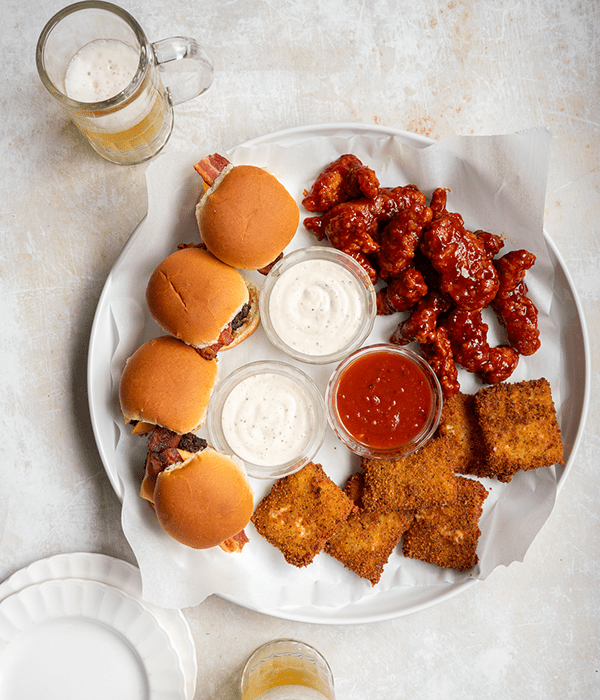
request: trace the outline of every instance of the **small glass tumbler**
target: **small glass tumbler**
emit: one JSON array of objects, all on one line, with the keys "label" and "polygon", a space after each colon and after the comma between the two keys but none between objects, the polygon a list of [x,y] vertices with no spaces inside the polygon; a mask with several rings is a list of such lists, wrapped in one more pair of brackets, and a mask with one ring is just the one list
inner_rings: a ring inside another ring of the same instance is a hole
[{"label": "small glass tumbler", "polygon": [[241,700],[335,700],[333,674],[325,658],[315,649],[309,645],[299,641],[288,639],[280,639],[268,642],[257,649],[249,658],[242,672],[241,681]]}]

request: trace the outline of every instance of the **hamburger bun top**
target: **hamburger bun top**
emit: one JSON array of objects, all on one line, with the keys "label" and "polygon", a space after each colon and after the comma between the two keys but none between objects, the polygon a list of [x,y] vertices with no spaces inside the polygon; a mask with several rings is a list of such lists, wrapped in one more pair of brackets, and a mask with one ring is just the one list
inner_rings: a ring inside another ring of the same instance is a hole
[{"label": "hamburger bun top", "polygon": [[159,473],[154,491],[154,507],[159,522],[167,534],[186,546],[198,549],[214,547],[242,531],[248,523],[253,511],[253,492],[245,474],[243,463],[236,458],[224,455],[209,447]]},{"label": "hamburger bun top", "polygon": [[211,394],[217,379],[218,367],[215,361],[203,359],[190,345],[170,336],[161,336],[144,343],[127,361],[119,383],[119,397],[122,413],[127,421],[140,421],[165,427],[180,434],[194,431],[204,424]]},{"label": "hamburger bun top", "polygon": [[194,246],[177,250],[158,265],[149,280],[146,291],[147,306],[153,318],[164,331],[195,347],[204,348],[216,342],[221,332],[232,320],[249,300],[249,289],[244,279],[236,269],[220,261],[208,251]]},{"label": "hamburger bun top", "polygon": [[254,270],[264,268],[275,260],[293,238],[299,223],[299,207],[285,188],[272,174],[256,166],[240,165],[228,169],[201,198],[195,211],[200,235],[207,248],[218,258],[225,263],[239,269]]}]

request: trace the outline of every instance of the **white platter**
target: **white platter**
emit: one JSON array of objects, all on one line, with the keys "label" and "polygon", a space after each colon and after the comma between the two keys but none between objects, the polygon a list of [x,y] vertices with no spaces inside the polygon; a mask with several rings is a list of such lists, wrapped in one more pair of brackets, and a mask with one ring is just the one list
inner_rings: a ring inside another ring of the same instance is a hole
[{"label": "white platter", "polygon": [[95,581],[80,579],[62,579],[31,585],[0,602],[0,697],[22,700],[38,697],[48,700],[74,700],[84,697],[88,700],[182,700],[185,696],[183,671],[167,634],[154,616],[134,598],[117,588]]},{"label": "white platter", "polygon": [[[142,583],[139,569],[125,561],[99,553],[77,552],[60,554],[36,561],[16,572],[0,584],[0,603],[6,598],[30,586],[48,581],[75,578],[95,581],[118,588],[136,599],[141,601],[142,591]],[[181,611],[162,608],[143,602],[144,606],[157,618],[167,634],[179,658],[185,679],[185,700],[193,700],[196,686],[197,670],[196,650],[189,626]]]},{"label": "white platter", "polygon": [[[560,350],[565,371],[561,379],[561,426],[565,452],[565,465],[555,467],[559,490],[568,472],[581,437],[589,396],[589,351],[584,319],[572,280],[552,241],[546,235],[546,241],[554,272],[554,293],[553,320],[560,335]],[[114,455],[117,437],[113,411],[115,390],[109,376],[111,360],[119,338],[110,311],[112,278],[117,271],[121,272],[128,250],[144,233],[144,219],[135,230],[108,278],[97,308],[90,341],[88,368],[88,388],[93,429],[104,466],[117,495],[122,498],[124,491],[115,466]],[[314,606],[260,607],[261,612],[286,619],[320,623],[348,624],[386,619],[412,613],[439,603],[465,590],[478,581],[474,578],[467,578],[459,582],[426,586],[398,586],[390,590],[380,591],[344,606]],[[434,142],[426,138],[387,127],[365,126],[353,124],[334,124],[295,128],[263,136],[242,145],[249,147],[271,144],[291,146],[311,138],[342,138],[391,136],[415,148],[424,148]],[[253,607],[243,599],[222,594],[224,598],[246,607]]]}]

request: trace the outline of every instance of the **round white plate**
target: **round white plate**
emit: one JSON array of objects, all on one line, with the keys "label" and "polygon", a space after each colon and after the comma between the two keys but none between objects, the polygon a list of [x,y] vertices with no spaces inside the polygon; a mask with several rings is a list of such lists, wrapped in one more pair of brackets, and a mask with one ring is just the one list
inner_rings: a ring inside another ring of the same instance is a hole
[{"label": "round white plate", "polygon": [[[60,554],[36,561],[13,574],[0,585],[0,603],[6,598],[32,585],[54,580],[74,578],[96,581],[118,588],[139,601],[142,595],[142,584],[140,572],[138,568],[120,559],[97,553],[77,552]],[[195,692],[197,673],[197,663],[195,647],[189,626],[181,611],[165,609],[143,602],[142,605],[148,609],[159,621],[168,635],[179,657],[185,679],[185,700],[192,700]]]},{"label": "round white plate", "polygon": [[0,605],[0,697],[21,700],[40,698],[47,700],[107,700],[181,700],[184,696],[184,678],[180,663],[167,634],[154,616],[135,599],[119,589],[99,582],[81,579],[63,579],[32,585],[6,598]]},{"label": "round white plate", "polygon": [[[565,453],[565,464],[555,466],[559,491],[564,481],[581,438],[589,397],[589,351],[587,334],[580,304],[570,276],[554,244],[545,236],[554,270],[555,322],[559,330],[561,355],[571,361],[565,362],[566,374],[563,378],[561,429]],[[118,496],[122,499],[123,489],[116,468],[114,456],[117,435],[113,417],[114,388],[109,377],[112,356],[119,340],[110,311],[112,276],[121,269],[128,250],[144,232],[143,220],[133,233],[108,277],[97,308],[90,340],[88,367],[88,390],[92,423],[99,451],[108,476]],[[477,579],[467,578],[459,582],[429,586],[399,586],[390,590],[375,592],[353,603],[338,607],[325,606],[261,607],[260,612],[285,619],[319,623],[349,624],[387,619],[412,613],[439,603],[463,591],[475,583]],[[388,127],[347,124],[329,124],[288,129],[259,137],[242,145],[250,147],[265,144],[292,146],[308,139],[320,137],[348,139],[359,136],[374,137],[391,136],[415,148],[423,148],[434,143],[430,139]],[[251,607],[244,601],[223,594],[223,597],[245,607]]]}]

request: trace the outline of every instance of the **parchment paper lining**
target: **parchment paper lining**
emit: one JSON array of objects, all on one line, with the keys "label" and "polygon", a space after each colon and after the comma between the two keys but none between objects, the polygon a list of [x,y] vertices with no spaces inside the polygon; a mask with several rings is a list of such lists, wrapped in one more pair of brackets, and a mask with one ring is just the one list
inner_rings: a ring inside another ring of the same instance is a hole
[{"label": "parchment paper lining", "polygon": [[[427,586],[458,582],[472,576],[483,580],[498,566],[521,560],[553,508],[557,483],[554,467],[517,474],[509,484],[481,480],[490,492],[480,523],[482,533],[478,550],[480,561],[474,571],[461,573],[402,558],[398,547],[375,588],[322,552],[311,565],[301,570],[286,564],[281,554],[248,526],[249,543],[240,555],[227,555],[218,548],[198,552],[181,546],[163,533],[149,505],[138,496],[146,448],[145,439],[131,435],[124,426],[118,405],[117,386],[126,359],[143,341],[163,333],[146,312],[144,295],[147,281],[155,266],[181,243],[199,241],[193,210],[202,186],[191,165],[207,153],[162,154],[147,170],[149,210],[140,235],[132,242],[118,274],[113,276],[111,311],[119,341],[110,366],[114,391],[115,453],[118,473],[124,487],[122,525],[142,572],[144,599],[163,607],[176,608],[195,606],[214,593],[245,600],[249,607],[271,609],[288,606],[340,606],[398,586]],[[544,203],[551,134],[543,128],[510,135],[453,138],[419,149],[394,137],[310,138],[290,147],[273,144],[236,148],[225,154],[236,164],[247,163],[265,167],[278,177],[300,204],[304,192],[324,166],[343,153],[354,153],[377,172],[383,187],[414,183],[428,196],[437,187],[449,188],[448,210],[460,212],[469,230],[484,229],[504,236],[507,244],[500,254],[523,247],[537,255],[536,265],[527,274],[528,293],[538,307],[543,346],[534,356],[522,359],[511,381],[545,376],[551,384],[560,422],[560,352],[558,332],[550,316],[553,288],[553,268],[543,236]],[[306,366],[279,355],[260,330],[240,346],[219,356],[219,374],[222,378],[237,366],[257,359],[278,358],[300,366],[312,376],[323,391],[333,367]],[[329,433],[317,459],[335,482],[342,487],[348,475],[358,467],[358,459]],[[402,316],[379,317],[367,343],[386,341]],[[301,207],[301,221],[296,237],[286,252],[316,243],[301,225],[306,212]],[[474,392],[481,386],[473,376],[460,372],[462,391]],[[269,490],[270,482],[252,480],[257,502]],[[491,322],[490,345],[503,341]],[[263,277],[250,273],[259,284]]]}]

